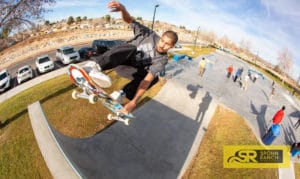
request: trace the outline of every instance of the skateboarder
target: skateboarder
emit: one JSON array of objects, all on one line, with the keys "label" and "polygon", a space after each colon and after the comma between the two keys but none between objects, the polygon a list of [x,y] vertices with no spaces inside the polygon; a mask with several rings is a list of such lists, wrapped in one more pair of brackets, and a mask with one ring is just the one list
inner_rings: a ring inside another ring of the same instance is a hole
[{"label": "skateboarder", "polygon": [[107,70],[123,65],[127,66],[132,72],[131,77],[131,81],[123,88],[122,92],[124,92],[126,97],[131,100],[124,106],[121,112],[127,114],[131,112],[136,106],[140,98],[144,93],[144,92],[158,81],[158,74],[163,71],[168,60],[167,51],[175,45],[178,40],[177,34],[173,31],[167,31],[163,33],[161,37],[160,37],[152,30],[144,26],[132,19],[132,18],[126,9],[124,5],[116,1],[110,1],[107,6],[113,12],[120,12],[124,21],[130,24],[134,32],[134,37],[125,43],[117,46],[106,52],[102,55],[92,60],[97,61],[96,68],[100,71]]},{"label": "skateboarder", "polygon": [[199,63],[199,75],[202,77],[205,71],[206,61],[204,57],[203,57],[201,61]]},{"label": "skateboarder", "polygon": [[243,68],[244,67],[240,68],[236,71],[234,78],[234,80],[232,81],[236,82],[237,78],[241,78],[243,72]]},{"label": "skateboarder", "polygon": [[227,67],[227,78],[230,78],[232,73],[233,73],[233,66],[231,65]]},{"label": "skateboarder", "polygon": [[285,106],[281,106],[283,107],[278,111],[277,111],[275,115],[274,115],[272,120],[273,124],[280,124],[284,116],[284,114]]},{"label": "skateboarder", "polygon": [[272,124],[270,128],[269,127],[268,132],[270,132],[272,128],[273,125],[279,125],[281,122],[284,116],[284,114],[285,106],[282,106],[282,108],[276,112],[272,119]]}]

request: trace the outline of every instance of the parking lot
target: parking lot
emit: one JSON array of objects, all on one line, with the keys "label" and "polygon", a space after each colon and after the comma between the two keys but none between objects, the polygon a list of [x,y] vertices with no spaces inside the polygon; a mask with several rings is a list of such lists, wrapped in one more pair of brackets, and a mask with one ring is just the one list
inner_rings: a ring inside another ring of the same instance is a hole
[{"label": "parking lot", "polygon": [[[2,92],[0,92],[0,94],[2,94],[11,89],[19,85],[17,81],[17,70],[25,65],[29,65],[31,67],[33,75],[33,78],[46,74],[48,72],[44,73],[39,73],[37,69],[36,63],[35,63],[38,56],[35,56],[37,57],[27,59],[19,63],[12,65],[7,68],[7,70],[10,75],[10,87],[4,91]],[[53,61],[54,65],[54,70],[56,70],[64,67],[68,65],[63,64],[60,60],[56,58],[56,51],[54,50],[44,54],[40,54],[39,56],[46,55],[48,55],[51,60]],[[89,47],[92,45],[89,43],[85,44],[83,44],[75,46],[73,46],[75,51],[77,51],[83,47]],[[82,57],[77,61],[71,62],[74,63],[78,63],[87,60],[87,59]],[[120,43],[120,40],[116,40],[117,44]],[[103,53],[103,49],[101,47],[101,53]],[[26,81],[30,81],[31,79],[26,80]],[[25,81],[23,82],[22,83],[26,82]]]}]

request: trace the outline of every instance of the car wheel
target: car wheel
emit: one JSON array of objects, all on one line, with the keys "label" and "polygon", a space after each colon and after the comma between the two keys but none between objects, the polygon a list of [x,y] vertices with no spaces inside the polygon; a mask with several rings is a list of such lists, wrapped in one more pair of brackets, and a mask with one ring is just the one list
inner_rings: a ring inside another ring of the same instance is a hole
[{"label": "car wheel", "polygon": [[41,73],[37,67],[36,70],[37,75],[40,75]]}]

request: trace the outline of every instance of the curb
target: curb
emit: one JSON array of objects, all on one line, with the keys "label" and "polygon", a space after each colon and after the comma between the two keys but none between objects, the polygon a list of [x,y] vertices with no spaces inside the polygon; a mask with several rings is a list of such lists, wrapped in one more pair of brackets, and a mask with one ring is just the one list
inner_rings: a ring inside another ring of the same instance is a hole
[{"label": "curb", "polygon": [[32,128],[39,147],[45,161],[51,173],[54,178],[73,179],[78,178],[82,178],[78,171],[75,168],[72,163],[68,160],[59,144],[56,139],[51,128],[42,108],[40,102],[36,102],[28,106],[28,111],[31,123]]}]

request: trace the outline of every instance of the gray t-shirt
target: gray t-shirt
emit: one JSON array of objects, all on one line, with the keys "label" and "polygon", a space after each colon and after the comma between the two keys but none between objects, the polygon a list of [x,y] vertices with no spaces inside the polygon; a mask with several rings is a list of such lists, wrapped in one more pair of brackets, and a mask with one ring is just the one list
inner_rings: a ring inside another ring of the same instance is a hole
[{"label": "gray t-shirt", "polygon": [[163,54],[157,52],[156,49],[156,45],[160,38],[155,32],[135,21],[134,20],[131,24],[132,27],[134,32],[134,38],[128,41],[128,43],[136,46],[137,47],[137,51],[141,51],[143,54],[142,60],[150,60],[151,65],[146,67],[146,71],[147,69],[149,73],[150,72],[156,77],[159,73],[165,69],[165,65],[167,64],[168,60],[167,53],[163,53]]}]

